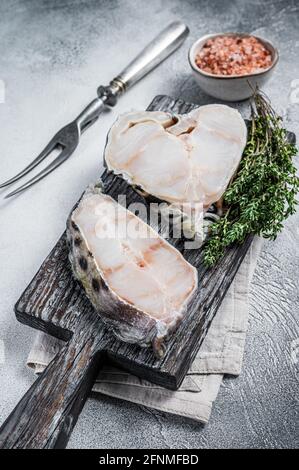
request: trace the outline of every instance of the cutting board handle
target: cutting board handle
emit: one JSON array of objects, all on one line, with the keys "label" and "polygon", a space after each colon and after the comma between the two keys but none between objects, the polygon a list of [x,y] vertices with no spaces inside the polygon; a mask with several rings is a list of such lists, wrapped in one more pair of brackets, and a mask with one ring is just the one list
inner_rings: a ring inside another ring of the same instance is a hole
[{"label": "cutting board handle", "polygon": [[80,412],[90,392],[100,367],[104,362],[105,353],[101,350],[100,337],[87,331],[81,330],[81,334],[74,333],[73,337],[58,354],[23,397],[2,426],[0,430],[0,448],[4,449],[23,448],[29,449],[56,448],[64,448],[67,443]]}]

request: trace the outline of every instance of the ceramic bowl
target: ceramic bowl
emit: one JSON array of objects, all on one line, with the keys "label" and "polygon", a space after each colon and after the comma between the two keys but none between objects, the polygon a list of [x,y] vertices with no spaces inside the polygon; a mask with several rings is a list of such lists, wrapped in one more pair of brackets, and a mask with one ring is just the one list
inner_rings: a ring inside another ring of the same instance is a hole
[{"label": "ceramic bowl", "polygon": [[[201,89],[206,93],[218,99],[225,101],[239,101],[244,100],[252,96],[253,90],[257,87],[261,88],[271,76],[279,58],[278,50],[271,42],[260,37],[241,33],[220,33],[216,34],[209,34],[202,37],[195,42],[191,47],[189,51],[189,62],[194,76]],[[218,36],[238,36],[245,37],[252,36],[256,38],[271,52],[272,58],[272,62],[269,67],[261,71],[245,75],[214,75],[200,69],[195,62],[196,57],[207,40]]]}]

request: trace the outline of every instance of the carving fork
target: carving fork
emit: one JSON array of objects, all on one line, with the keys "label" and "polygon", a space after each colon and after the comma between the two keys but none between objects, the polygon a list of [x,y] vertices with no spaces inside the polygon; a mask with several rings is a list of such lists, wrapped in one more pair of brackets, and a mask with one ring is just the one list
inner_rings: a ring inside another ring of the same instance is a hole
[{"label": "carving fork", "polygon": [[5,196],[7,198],[15,195],[23,191],[39,181],[59,166],[73,154],[79,142],[81,134],[97,120],[105,106],[114,106],[119,96],[159,64],[173,52],[183,43],[189,32],[188,27],[182,23],[177,21],[172,23],[167,27],[151,42],[142,51],[120,74],[112,80],[108,86],[100,86],[97,91],[98,97],[88,104],[86,108],[80,113],[76,119],[58,131],[39,155],[25,168],[15,176],[4,183],[0,184],[0,189],[17,181],[32,170],[50,154],[53,150],[58,149],[61,151],[54,161],[32,178],[16,189]]}]

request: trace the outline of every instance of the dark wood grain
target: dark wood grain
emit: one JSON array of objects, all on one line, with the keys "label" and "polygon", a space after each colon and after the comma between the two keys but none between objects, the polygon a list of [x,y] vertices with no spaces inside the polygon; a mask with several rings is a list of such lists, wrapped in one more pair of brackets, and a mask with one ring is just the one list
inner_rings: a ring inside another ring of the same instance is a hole
[{"label": "dark wood grain", "polygon": [[[165,356],[158,360],[149,348],[143,348],[118,341],[109,328],[105,326],[87,299],[82,289],[72,276],[68,259],[68,249],[64,233],[38,272],[17,303],[15,309],[18,320],[68,342],[61,355],[54,360],[22,399],[0,430],[0,446],[5,448],[18,447],[42,448],[47,447],[60,447],[65,445],[91,388],[96,373],[105,359],[141,377],[170,389],[176,390],[180,385],[198,351],[210,324],[250,245],[253,237],[248,237],[243,245],[234,246],[228,249],[222,260],[212,269],[207,270],[202,264],[202,250],[186,250],[182,240],[172,239],[167,240],[181,251],[185,258],[198,269],[199,283],[198,291],[191,304],[188,316],[167,342]],[[106,192],[116,199],[119,194],[127,194],[127,204],[134,202],[149,203],[121,179],[105,171],[102,178]],[[148,109],[170,111],[176,113],[188,112],[196,106],[165,96],[158,96],[154,100]],[[152,226],[161,233],[161,226]]]},{"label": "dark wood grain", "polygon": [[46,370],[36,381],[24,396],[2,427],[0,436],[1,448],[65,448],[71,431],[91,389],[98,372],[105,359],[105,338],[102,332],[98,332],[96,326],[98,318],[95,312],[86,319],[82,317],[77,327],[78,329],[71,339],[49,365]]}]

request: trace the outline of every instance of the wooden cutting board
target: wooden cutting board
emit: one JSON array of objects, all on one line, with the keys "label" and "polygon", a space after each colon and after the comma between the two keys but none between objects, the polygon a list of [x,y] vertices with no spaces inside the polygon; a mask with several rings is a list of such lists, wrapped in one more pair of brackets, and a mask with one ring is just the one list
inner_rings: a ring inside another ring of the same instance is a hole
[{"label": "wooden cutting board", "polygon": [[[252,237],[248,237],[242,246],[234,246],[227,251],[223,259],[213,268],[207,269],[202,265],[202,250],[186,250],[182,241],[170,239],[168,241],[181,251],[185,258],[198,269],[199,281],[199,288],[190,308],[188,316],[168,341],[165,356],[158,360],[149,349],[124,343],[117,340],[109,328],[105,326],[87,299],[82,289],[72,276],[68,258],[68,250],[64,233],[14,307],[18,321],[35,328],[41,330],[66,341],[66,345],[27,392],[3,425],[0,431],[0,448],[60,448],[65,446],[100,369],[108,361],[140,377],[173,390],[178,389],[199,349],[211,322],[242,261],[252,241]],[[102,177],[106,193],[117,199],[118,194],[127,194],[127,204],[134,202],[148,202],[118,177],[105,172]],[[176,113],[186,113],[197,106],[165,96],[157,96],[147,109],[168,111]]]}]

